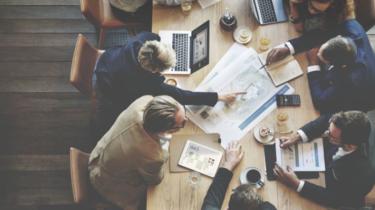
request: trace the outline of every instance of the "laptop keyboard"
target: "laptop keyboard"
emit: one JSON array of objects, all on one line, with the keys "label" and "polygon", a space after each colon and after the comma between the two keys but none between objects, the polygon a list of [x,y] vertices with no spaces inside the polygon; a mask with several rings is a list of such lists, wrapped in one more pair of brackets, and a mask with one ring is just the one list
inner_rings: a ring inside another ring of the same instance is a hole
[{"label": "laptop keyboard", "polygon": [[189,55],[188,56],[189,50],[189,35],[187,34],[180,34],[174,33],[176,34],[173,34],[172,44],[172,48],[175,50],[176,54],[176,65],[174,69],[174,71],[182,72],[184,71],[188,71],[189,63],[189,59],[188,61]]},{"label": "laptop keyboard", "polygon": [[273,0],[259,0],[258,3],[259,8],[260,12],[260,14],[264,23],[269,23],[276,22],[277,20],[276,15],[272,1]]}]

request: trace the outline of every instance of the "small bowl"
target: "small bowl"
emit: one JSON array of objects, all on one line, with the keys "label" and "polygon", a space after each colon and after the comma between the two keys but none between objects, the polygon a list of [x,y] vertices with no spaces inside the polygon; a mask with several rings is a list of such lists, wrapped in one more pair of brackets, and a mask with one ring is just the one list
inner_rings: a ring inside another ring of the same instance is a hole
[{"label": "small bowl", "polygon": [[176,79],[170,78],[166,80],[165,83],[172,86],[177,86],[177,81],[175,80]]},{"label": "small bowl", "polygon": [[[274,132],[275,131],[271,128],[266,126],[257,126],[259,127],[255,127],[253,131],[253,134],[256,140],[260,143],[266,145],[271,145],[275,143]],[[261,132],[264,135],[262,136],[261,137]]]}]

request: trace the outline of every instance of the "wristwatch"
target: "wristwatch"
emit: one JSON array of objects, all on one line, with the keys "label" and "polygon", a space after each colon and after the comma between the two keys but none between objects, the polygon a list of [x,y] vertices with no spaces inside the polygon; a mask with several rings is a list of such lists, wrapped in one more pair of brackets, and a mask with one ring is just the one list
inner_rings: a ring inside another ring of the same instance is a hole
[{"label": "wristwatch", "polygon": [[302,22],[302,19],[298,17],[289,16],[289,20],[292,24],[296,24]]}]

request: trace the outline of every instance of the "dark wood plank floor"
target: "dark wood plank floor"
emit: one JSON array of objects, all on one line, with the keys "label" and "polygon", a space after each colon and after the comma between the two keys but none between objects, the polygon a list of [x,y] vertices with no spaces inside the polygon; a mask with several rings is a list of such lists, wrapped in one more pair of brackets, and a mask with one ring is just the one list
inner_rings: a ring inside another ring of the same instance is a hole
[{"label": "dark wood plank floor", "polygon": [[78,33],[84,33],[91,43],[96,43],[95,28],[83,18],[79,9],[79,0],[0,0],[0,132],[1,136],[0,157],[0,210],[71,210],[86,209],[80,206],[73,205],[70,181],[68,152],[70,145],[89,152],[94,145],[90,138],[90,101],[80,95],[68,82],[71,60],[76,38]]}]

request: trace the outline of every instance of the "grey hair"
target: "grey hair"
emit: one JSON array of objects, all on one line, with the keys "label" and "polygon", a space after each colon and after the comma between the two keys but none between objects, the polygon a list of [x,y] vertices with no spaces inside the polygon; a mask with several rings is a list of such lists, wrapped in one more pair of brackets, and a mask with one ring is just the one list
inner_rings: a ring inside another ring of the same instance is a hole
[{"label": "grey hair", "polygon": [[339,66],[346,65],[354,63],[356,58],[357,52],[357,48],[353,40],[349,38],[340,36],[339,36],[332,38],[326,42],[327,46],[323,49],[322,54],[323,58],[328,61],[332,64],[336,66]]},{"label": "grey hair", "polygon": [[176,58],[175,51],[169,46],[158,41],[153,40],[155,41],[146,41],[142,46],[139,51],[138,56],[138,62],[140,63],[141,67],[149,71],[156,72],[161,72],[175,66],[176,62]]},{"label": "grey hair", "polygon": [[174,128],[176,123],[176,114],[179,110],[181,106],[176,100],[169,96],[156,96],[147,104],[144,111],[143,120],[143,126],[145,130],[151,133],[155,133],[164,132],[170,130]]},{"label": "grey hair", "polygon": [[340,112],[335,114],[330,118],[329,122],[334,124],[338,128],[341,130],[341,139],[343,144],[347,144],[360,145],[368,141],[371,130],[371,125],[369,120],[367,116],[364,112],[358,111],[347,111],[345,112]]},{"label": "grey hair", "polygon": [[256,193],[251,185],[247,184],[242,184],[235,189],[230,198],[228,206],[229,206],[229,210],[245,210],[243,209],[250,210],[257,210],[263,202],[262,198]]}]

